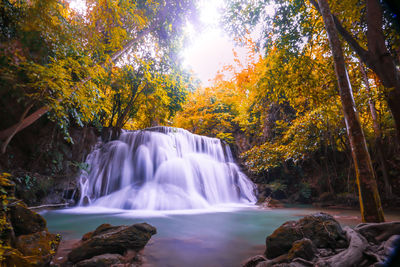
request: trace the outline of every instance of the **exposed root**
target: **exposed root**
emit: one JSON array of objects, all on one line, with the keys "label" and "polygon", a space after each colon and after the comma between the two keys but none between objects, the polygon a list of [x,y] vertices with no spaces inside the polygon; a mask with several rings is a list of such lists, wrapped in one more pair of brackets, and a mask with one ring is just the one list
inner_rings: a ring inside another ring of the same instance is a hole
[{"label": "exposed root", "polygon": [[394,235],[400,235],[400,222],[389,222],[387,223],[365,223],[357,225],[354,230],[356,230],[370,241],[372,241],[376,243],[378,242],[382,242]]},{"label": "exposed root", "polygon": [[[388,261],[392,259],[394,251],[400,244],[400,222],[389,222],[387,223],[365,223],[357,225],[354,229],[347,227],[343,228],[345,235],[342,239],[347,239],[349,245],[346,249],[335,248],[331,249],[326,245],[318,249],[318,252],[314,254],[315,258],[307,260],[299,257],[292,259],[286,253],[273,259],[260,258],[255,267],[266,267],[278,265],[280,266],[307,267],[315,266],[318,267],[343,267],[364,266],[385,267]],[[326,231],[331,236],[327,225],[322,221],[322,227],[318,231]],[[292,243],[292,250],[294,246]]]},{"label": "exposed root", "polygon": [[345,226],[344,231],[346,232],[346,236],[350,243],[348,248],[340,253],[330,257],[327,259],[320,259],[317,263],[318,266],[327,266],[325,265],[331,266],[346,267],[357,266],[363,259],[363,253],[367,247],[368,243],[366,239],[358,233],[350,228]]},{"label": "exposed root", "polygon": [[308,261],[302,258],[296,258],[292,260],[294,261],[292,262],[296,262],[301,264],[305,266],[310,266],[310,267],[314,266],[314,263],[312,261]]}]

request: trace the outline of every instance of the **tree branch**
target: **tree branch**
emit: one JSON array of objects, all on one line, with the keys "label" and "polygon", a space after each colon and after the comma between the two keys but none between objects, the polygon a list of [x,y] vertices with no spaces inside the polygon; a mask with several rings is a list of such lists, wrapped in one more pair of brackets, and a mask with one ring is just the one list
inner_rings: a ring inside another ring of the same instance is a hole
[{"label": "tree branch", "polygon": [[[342,36],[352,49],[358,54],[360,58],[366,65],[370,67],[369,58],[370,56],[368,51],[361,47],[359,43],[357,41],[351,34],[351,33],[346,30],[341,23],[337,17],[333,14],[332,15],[335,26],[340,35]],[[318,3],[314,0],[309,0],[311,4],[315,7],[317,11],[321,14],[321,12]]]}]

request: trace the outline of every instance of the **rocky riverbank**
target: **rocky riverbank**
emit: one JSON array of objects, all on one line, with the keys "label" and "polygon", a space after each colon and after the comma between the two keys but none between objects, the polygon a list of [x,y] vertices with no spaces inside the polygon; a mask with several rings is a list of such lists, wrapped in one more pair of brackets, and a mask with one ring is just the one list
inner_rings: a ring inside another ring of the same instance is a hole
[{"label": "rocky riverbank", "polygon": [[140,266],[142,262],[139,252],[156,232],[156,228],[146,223],[135,224],[130,226],[113,226],[109,224],[103,224],[98,227],[92,232],[86,233],[81,240],[70,245],[67,256],[61,260],[56,261],[52,261],[60,244],[61,236],[49,232],[47,228],[45,219],[40,215],[28,208],[26,204],[15,197],[15,185],[12,181],[8,179],[8,175],[4,173],[0,175],[0,254],[0,266],[19,266],[23,267],[44,266],[75,266],[79,267],[102,266],[110,266],[118,264],[133,266]]},{"label": "rocky riverbank", "polygon": [[43,217],[29,209],[22,201],[15,198],[15,184],[6,178],[6,174],[0,174],[0,228],[1,232],[0,237],[0,266],[22,266],[26,267],[35,266],[48,266],[58,247],[61,236],[50,233],[47,229],[46,222]]},{"label": "rocky riverbank", "polygon": [[295,267],[318,266],[322,267],[329,266],[335,267],[368,266],[382,266],[390,260],[390,256],[394,249],[399,247],[400,237],[400,222],[359,224],[353,229],[346,227],[342,228],[340,224],[330,215],[325,213],[318,213],[316,214],[307,216],[297,221],[289,221],[284,223],[266,238],[266,248],[263,255],[258,255],[247,260],[243,265],[245,267],[267,267],[271,266],[280,267]]}]

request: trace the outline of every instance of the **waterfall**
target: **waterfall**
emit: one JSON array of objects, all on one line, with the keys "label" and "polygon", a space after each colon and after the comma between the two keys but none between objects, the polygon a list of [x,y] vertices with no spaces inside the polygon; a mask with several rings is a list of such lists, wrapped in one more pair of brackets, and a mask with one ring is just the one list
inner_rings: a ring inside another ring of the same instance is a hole
[{"label": "waterfall", "polygon": [[88,155],[86,162],[89,166],[88,172],[83,170],[80,176],[81,196],[80,205],[102,206],[103,207],[125,209],[167,210],[186,209],[200,209],[207,208],[213,205],[228,203],[252,203],[256,201],[254,184],[242,173],[234,162],[229,146],[224,144],[218,139],[193,134],[183,129],[167,127],[152,127],[144,130],[123,132],[118,140],[98,145],[92,153]]}]

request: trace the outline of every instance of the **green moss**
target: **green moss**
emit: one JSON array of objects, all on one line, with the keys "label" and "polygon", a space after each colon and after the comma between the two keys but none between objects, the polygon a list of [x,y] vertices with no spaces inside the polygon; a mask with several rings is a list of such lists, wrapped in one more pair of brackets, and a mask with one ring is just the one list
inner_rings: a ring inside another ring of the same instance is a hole
[{"label": "green moss", "polygon": [[21,266],[27,267],[34,266],[43,266],[47,265],[55,254],[60,241],[60,235],[51,234],[47,231],[45,220],[38,214],[28,209],[27,205],[14,197],[15,185],[10,179],[11,175],[6,173],[0,173],[0,266],[18,267]]}]

